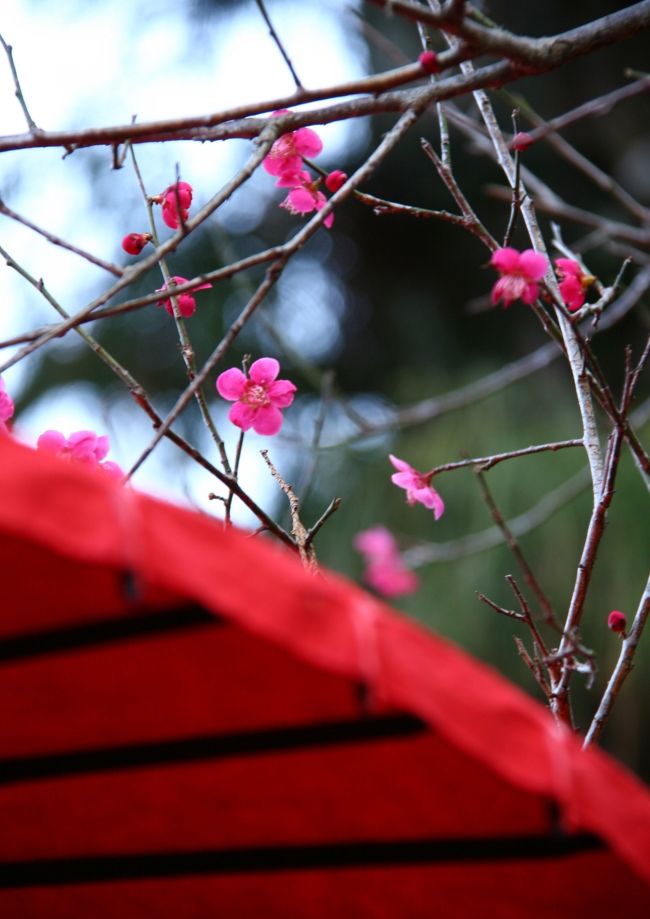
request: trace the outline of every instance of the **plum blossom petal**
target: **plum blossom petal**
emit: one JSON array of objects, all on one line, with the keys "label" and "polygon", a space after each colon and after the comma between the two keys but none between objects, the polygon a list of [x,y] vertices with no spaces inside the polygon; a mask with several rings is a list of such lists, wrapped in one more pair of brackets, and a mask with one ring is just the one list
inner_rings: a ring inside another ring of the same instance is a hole
[{"label": "plum blossom petal", "polygon": [[389,458],[391,463],[399,471],[391,476],[391,481],[397,486],[406,490],[407,503],[411,505],[420,503],[434,512],[434,519],[438,520],[444,512],[445,508],[443,500],[435,489],[430,484],[432,477],[431,473],[422,473],[412,467],[405,461],[391,454]]},{"label": "plum blossom petal", "polygon": [[250,378],[253,382],[262,386],[266,386],[274,382],[277,378],[280,368],[279,362],[273,358],[262,358],[257,360],[251,365],[249,373]]},{"label": "plum blossom petal", "polygon": [[287,408],[293,401],[296,386],[288,380],[278,380],[269,384],[267,390],[270,399],[272,403],[280,408]]},{"label": "plum blossom petal", "polygon": [[283,419],[280,409],[273,405],[267,405],[258,409],[253,420],[252,425],[255,432],[261,435],[273,436],[279,432],[281,428]]},{"label": "plum blossom petal", "polygon": [[532,249],[528,249],[521,253],[511,247],[507,247],[494,251],[490,264],[498,270],[501,276],[493,287],[491,297],[493,305],[502,300],[505,308],[519,298],[526,304],[532,304],[537,298],[539,294],[539,282],[543,277],[548,267],[548,262],[545,256]]},{"label": "plum blossom petal", "polygon": [[37,444],[37,449],[55,453],[63,452],[67,444],[67,440],[63,434],[54,430],[47,430],[38,437]]},{"label": "plum blossom petal", "polygon": [[231,422],[242,430],[245,431],[249,430],[252,426],[257,410],[255,407],[243,402],[238,401],[231,406],[228,417]]},{"label": "plum blossom petal", "polygon": [[240,399],[245,392],[247,379],[243,372],[238,368],[231,368],[219,375],[216,385],[219,393],[223,398],[229,401],[234,401]]},{"label": "plum blossom petal", "polygon": [[231,368],[219,375],[216,384],[217,390],[223,398],[234,403],[229,412],[229,421],[245,432],[252,427],[256,433],[271,436],[277,434],[281,428],[283,419],[281,409],[287,408],[293,401],[296,387],[291,381],[276,379],[280,369],[278,361],[273,358],[260,358],[251,365],[248,378],[240,369]]}]

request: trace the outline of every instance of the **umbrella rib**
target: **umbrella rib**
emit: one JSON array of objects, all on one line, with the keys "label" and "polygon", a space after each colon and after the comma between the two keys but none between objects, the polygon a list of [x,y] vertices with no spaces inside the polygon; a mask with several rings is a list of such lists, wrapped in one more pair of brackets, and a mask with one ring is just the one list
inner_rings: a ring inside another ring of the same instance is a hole
[{"label": "umbrella rib", "polygon": [[165,610],[139,611],[134,614],[90,622],[78,623],[54,629],[49,629],[0,638],[0,662],[12,662],[80,648],[162,633],[218,624],[224,624],[224,620],[200,607],[192,605]]},{"label": "umbrella rib", "polygon": [[403,839],[380,841],[374,840],[173,852],[104,855],[0,862],[0,888],[17,888],[38,885],[59,885],[200,875],[292,872],[304,870],[330,870],[366,867],[512,861],[560,858],[604,848],[602,841],[589,833],[570,835],[525,835],[492,837]]},{"label": "umbrella rib", "polygon": [[416,716],[401,713],[370,718],[339,720],[302,725],[292,725],[266,729],[197,736],[56,753],[5,758],[0,760],[0,786],[23,781],[47,780],[51,778],[107,771],[121,771],[135,768],[168,766],[177,763],[259,755],[354,743],[406,738],[432,730]]}]

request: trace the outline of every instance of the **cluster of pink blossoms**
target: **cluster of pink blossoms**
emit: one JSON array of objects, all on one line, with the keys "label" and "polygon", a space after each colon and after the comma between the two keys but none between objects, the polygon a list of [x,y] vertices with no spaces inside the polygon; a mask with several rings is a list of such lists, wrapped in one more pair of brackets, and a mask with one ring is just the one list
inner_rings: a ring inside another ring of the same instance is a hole
[{"label": "cluster of pink blossoms", "polygon": [[273,358],[260,358],[251,365],[248,376],[236,367],[222,372],[217,379],[216,386],[219,395],[226,400],[234,402],[229,412],[229,420],[243,431],[248,431],[251,427],[258,434],[272,436],[280,431],[283,420],[281,409],[286,408],[292,404],[297,387],[289,380],[277,379],[280,369],[278,361]]},{"label": "cluster of pink blossoms", "polygon": [[8,434],[9,430],[7,423],[14,413],[14,404],[11,398],[6,391],[4,382],[0,376],[0,434]]},{"label": "cluster of pink blossoms", "polygon": [[87,466],[100,469],[108,475],[121,478],[123,473],[120,467],[112,461],[103,461],[109,450],[109,440],[107,436],[98,436],[92,431],[80,431],[73,433],[66,439],[62,433],[54,430],[47,430],[38,438],[37,449],[50,453],[65,460],[83,464]]},{"label": "cluster of pink blossoms", "polygon": [[392,597],[413,593],[417,590],[419,583],[417,576],[402,561],[397,543],[391,533],[384,526],[377,526],[357,534],[354,540],[354,546],[364,557],[366,565],[364,576],[366,583],[382,595]]},{"label": "cluster of pink blossoms", "polygon": [[[548,261],[544,255],[532,249],[520,252],[509,246],[497,250],[493,253],[490,263],[499,272],[500,277],[492,288],[491,300],[495,305],[502,299],[505,309],[518,299],[527,304],[533,304],[539,295],[539,285],[549,267]],[[585,274],[576,260],[565,258],[558,258],[555,263],[560,280],[559,289],[564,303],[571,312],[579,310],[585,302],[586,289],[593,281],[592,277]]]},{"label": "cluster of pink blossoms", "polygon": [[[291,189],[285,199],[280,205],[294,215],[302,215],[321,210],[327,202],[326,196],[319,190],[320,180],[314,179],[304,167],[304,157],[316,157],[322,151],[322,141],[316,132],[309,128],[300,128],[279,137],[272,146],[262,165],[266,172],[277,179],[276,186]],[[326,187],[334,194],[347,180],[347,175],[339,169],[328,174],[325,180]],[[330,213],[324,221],[324,225],[330,229],[334,220],[334,215]],[[278,110],[272,115],[280,116],[288,113],[288,110]]]},{"label": "cluster of pink blossoms", "polygon": [[[162,205],[162,217],[166,225],[172,229],[178,229],[179,225],[188,219],[189,211],[193,196],[193,188],[188,182],[179,181],[166,188],[164,192],[151,198],[151,202]],[[151,241],[152,237],[150,233],[141,233],[131,232],[124,237],[121,244],[124,251],[131,255],[139,255],[147,243]]]}]

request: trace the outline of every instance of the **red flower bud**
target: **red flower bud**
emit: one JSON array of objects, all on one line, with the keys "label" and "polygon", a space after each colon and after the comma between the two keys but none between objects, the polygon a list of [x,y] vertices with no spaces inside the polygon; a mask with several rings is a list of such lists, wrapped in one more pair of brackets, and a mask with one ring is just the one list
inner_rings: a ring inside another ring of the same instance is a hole
[{"label": "red flower bud", "polygon": [[614,610],[610,612],[608,619],[608,625],[609,629],[617,633],[624,633],[626,628],[626,616],[620,611]]},{"label": "red flower bud", "polygon": [[121,244],[124,251],[132,255],[139,255],[144,247],[151,239],[151,235],[147,233],[143,234],[137,233],[130,233],[124,237]]},{"label": "red flower bud", "polygon": [[348,178],[347,174],[340,170],[335,170],[330,172],[325,179],[325,185],[331,193],[334,193],[340,189],[347,180]]},{"label": "red flower bud", "polygon": [[424,51],[419,55],[418,60],[425,73],[430,74],[434,74],[439,72],[441,68],[436,53],[432,51]]},{"label": "red flower bud", "polygon": [[521,152],[530,147],[535,142],[531,135],[526,132],[518,132],[511,141],[511,148]]}]

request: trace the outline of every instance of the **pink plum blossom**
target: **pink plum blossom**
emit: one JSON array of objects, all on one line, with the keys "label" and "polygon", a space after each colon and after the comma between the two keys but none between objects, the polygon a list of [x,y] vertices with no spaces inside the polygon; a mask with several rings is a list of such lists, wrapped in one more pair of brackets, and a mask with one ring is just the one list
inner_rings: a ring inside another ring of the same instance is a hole
[{"label": "pink plum blossom", "polygon": [[392,534],[383,526],[378,526],[358,533],[354,540],[354,546],[364,557],[366,564],[364,579],[368,585],[384,596],[398,596],[414,592],[419,587],[419,581],[416,575],[406,567],[400,556],[398,546]]},{"label": "pink plum blossom", "polygon": [[9,430],[6,422],[14,415],[14,405],[13,401],[6,391],[4,382],[0,376],[0,434],[8,434]]},{"label": "pink plum blossom", "polygon": [[325,184],[328,190],[333,194],[337,191],[344,185],[348,178],[347,174],[341,170],[334,170],[327,175],[325,179]]},{"label": "pink plum blossom", "polygon": [[534,144],[534,139],[528,132],[518,132],[513,138],[510,145],[512,149],[520,152],[524,151]]},{"label": "pink plum blossom", "polygon": [[[191,292],[182,293],[176,296],[176,300],[180,315],[184,318],[188,318],[192,316],[196,309],[196,303],[195,299],[192,295],[195,291],[212,288],[212,284],[207,282],[193,287]],[[172,300],[168,298],[158,301],[158,306],[163,306],[168,313],[172,316],[174,315]],[[171,280],[177,285],[187,283],[188,279],[178,276],[174,276]],[[158,291],[163,291],[171,289],[166,282]]]},{"label": "pink plum blossom", "polygon": [[[303,171],[296,178],[296,187],[292,188],[287,197],[280,205],[291,213],[298,215],[304,215],[314,211],[320,211],[327,202],[327,198],[318,188],[318,182],[312,182],[309,173]],[[329,229],[334,221],[334,214],[329,214],[322,223]]]},{"label": "pink plum blossom", "polygon": [[425,73],[430,74],[437,74],[441,69],[437,54],[434,51],[426,50],[419,55],[418,60]]},{"label": "pink plum blossom", "polygon": [[260,358],[251,365],[248,378],[239,368],[232,368],[220,374],[216,382],[216,387],[221,397],[234,403],[229,412],[229,420],[243,431],[247,431],[252,427],[256,433],[271,436],[279,433],[283,420],[281,410],[291,405],[297,388],[290,380],[277,379],[280,368],[278,361],[272,358]]},{"label": "pink plum blossom", "polygon": [[65,460],[99,468],[105,473],[113,477],[122,477],[123,473],[119,466],[111,461],[102,462],[109,451],[109,440],[106,435],[98,436],[92,431],[80,431],[72,433],[67,440],[61,432],[54,430],[47,430],[38,438],[37,449],[54,455]]},{"label": "pink plum blossom", "polygon": [[520,299],[527,304],[531,304],[537,299],[539,292],[538,282],[542,279],[548,268],[548,263],[546,257],[532,249],[521,252],[509,247],[496,250],[493,254],[490,263],[502,275],[492,289],[491,302],[495,304],[502,299],[504,307],[508,307],[514,300]]},{"label": "pink plum blossom", "polygon": [[126,235],[123,239],[121,245],[123,250],[129,254],[134,255],[139,255],[144,247],[151,239],[151,234],[147,233],[142,234],[133,232]]},{"label": "pink plum blossom", "polygon": [[560,280],[559,287],[561,296],[569,311],[574,312],[580,309],[585,301],[586,289],[593,279],[589,276],[585,275],[577,261],[566,258],[557,258],[555,263]]},{"label": "pink plum blossom", "polygon": [[390,454],[389,458],[391,463],[398,471],[391,476],[391,481],[397,486],[406,490],[406,498],[409,505],[420,503],[429,509],[433,510],[435,520],[439,519],[444,512],[445,506],[443,500],[431,484],[432,473],[422,473],[412,467],[405,461]]},{"label": "pink plum blossom", "polygon": [[624,613],[618,610],[613,610],[609,613],[608,620],[608,625],[609,629],[617,633],[622,634],[625,638],[626,622],[626,618]]},{"label": "pink plum blossom", "polygon": [[[304,127],[283,135],[273,144],[268,155],[264,159],[262,165],[267,173],[280,179],[288,175],[295,176],[301,172],[303,165],[303,157],[315,157],[322,151],[322,141],[316,132],[309,128]],[[273,113],[274,117],[288,114],[288,110],[280,110]]]},{"label": "pink plum blossom", "polygon": [[177,229],[181,218],[184,223],[187,220],[193,195],[193,190],[190,184],[184,181],[180,181],[170,186],[159,196],[162,204],[162,213],[163,219],[167,226],[173,229]]}]

